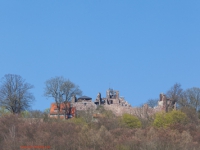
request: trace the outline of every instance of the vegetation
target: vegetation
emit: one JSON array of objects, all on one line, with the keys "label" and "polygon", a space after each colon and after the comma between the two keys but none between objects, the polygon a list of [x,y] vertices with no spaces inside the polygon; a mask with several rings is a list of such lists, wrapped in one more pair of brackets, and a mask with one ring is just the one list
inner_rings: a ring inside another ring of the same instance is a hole
[{"label": "vegetation", "polygon": [[[199,124],[185,122],[185,117],[188,118],[182,111],[173,111],[168,113],[160,115],[159,118],[155,117],[154,121],[158,120],[162,115],[168,120],[166,124],[158,128],[153,126],[142,128],[140,127],[142,126],[137,118],[129,114],[125,114],[121,117],[111,116],[110,115],[98,118],[96,121],[87,121],[84,116],[67,120],[45,118],[44,114],[42,120],[40,115],[36,118],[26,118],[11,114],[7,114],[0,117],[0,146],[2,150],[20,150],[20,146],[28,146],[35,145],[50,146],[54,150],[63,150],[67,149],[78,150],[102,150],[106,149],[115,150],[131,150],[135,149],[146,150],[156,150],[154,149],[163,150],[177,150],[200,149],[200,128]],[[126,124],[125,126],[121,124],[122,119]],[[106,114],[108,112],[102,112]]]},{"label": "vegetation", "polygon": [[170,125],[177,124],[186,124],[187,122],[187,118],[186,114],[178,110],[179,111],[174,110],[168,113],[162,112],[157,113],[155,116],[155,118],[153,124],[156,127],[169,127]]},{"label": "vegetation", "polygon": [[33,103],[34,97],[33,95],[29,90],[33,88],[33,85],[30,84],[25,82],[25,81],[21,76],[12,74],[6,74],[2,79],[2,81],[0,87],[0,106],[2,106],[9,111],[14,114],[17,114],[21,112],[22,111],[27,110],[30,108],[32,101]]},{"label": "vegetation", "polygon": [[122,123],[126,125],[125,126],[129,127],[130,128],[140,128],[141,126],[141,121],[136,117],[132,115],[128,114],[123,114],[122,119]]},{"label": "vegetation", "polygon": [[4,106],[1,106],[0,109],[0,116],[8,114],[10,114],[10,110],[9,112]]},{"label": "vegetation", "polygon": [[[91,109],[86,111],[77,111],[77,117],[68,120],[58,119],[53,119],[48,117],[49,109],[47,109],[43,112],[39,110],[29,110],[34,97],[29,91],[33,86],[27,83],[19,75],[5,75],[0,86],[0,144],[1,150],[18,150],[22,149],[22,146],[46,146],[53,150],[64,150],[68,149],[75,150],[102,150],[106,149],[113,150],[170,150],[186,150],[191,149],[195,150],[200,149],[200,96],[200,88],[191,88],[184,91],[181,87],[181,85],[176,83],[170,90],[166,92],[168,98],[175,100],[178,105],[178,110],[175,110],[167,112],[159,112],[154,115],[149,114],[142,111],[144,109],[138,109],[135,116],[128,114],[124,114],[120,117],[115,116],[112,111],[105,110],[104,107],[100,106],[95,110]],[[61,77],[56,77],[46,81],[45,95],[48,97],[53,97],[58,106],[63,102],[69,102],[71,97],[74,95],[81,95],[81,90],[72,82]],[[148,102],[152,108],[156,105],[156,99],[150,99]]]},{"label": "vegetation", "polygon": [[82,95],[82,91],[78,88],[80,87],[76,85],[68,79],[68,80],[61,76],[62,77],[55,77],[50,79],[45,82],[45,89],[44,94],[46,97],[50,97],[54,98],[56,104],[58,109],[58,115],[59,117],[61,107],[61,103],[64,103],[65,105],[65,119],[67,114],[68,108],[68,102],[70,102],[72,97],[73,96],[80,95],[78,96]]}]

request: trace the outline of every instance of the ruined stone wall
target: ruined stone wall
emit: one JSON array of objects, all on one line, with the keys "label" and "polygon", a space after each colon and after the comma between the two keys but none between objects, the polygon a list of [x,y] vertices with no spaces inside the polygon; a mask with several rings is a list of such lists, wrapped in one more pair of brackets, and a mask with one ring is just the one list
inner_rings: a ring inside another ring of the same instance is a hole
[{"label": "ruined stone wall", "polygon": [[157,110],[154,109],[144,105],[143,107],[126,107],[118,105],[104,105],[104,107],[106,110],[110,110],[117,116],[121,116],[125,113],[131,114],[136,116],[138,117],[145,118],[147,116],[154,114]]},{"label": "ruined stone wall", "polygon": [[96,109],[97,107],[93,102],[89,102],[85,101],[86,102],[78,102],[72,103],[73,107],[77,108],[75,109],[78,110],[85,110],[92,109]]}]

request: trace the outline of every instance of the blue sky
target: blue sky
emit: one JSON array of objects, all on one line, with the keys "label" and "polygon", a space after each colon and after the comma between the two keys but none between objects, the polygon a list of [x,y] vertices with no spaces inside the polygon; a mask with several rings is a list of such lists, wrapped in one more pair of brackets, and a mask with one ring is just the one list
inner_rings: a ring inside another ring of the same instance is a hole
[{"label": "blue sky", "polygon": [[3,0],[0,3],[0,78],[9,73],[21,75],[29,83],[34,84],[34,89],[31,90],[35,97],[35,101],[32,106],[32,109],[36,109],[43,110],[49,107],[53,99],[47,99],[44,94],[45,81],[56,76],[62,76],[69,79],[80,87],[84,94],[95,99],[99,91],[105,97],[106,90],[110,87],[120,91],[120,95],[124,97],[133,106],[139,106],[151,98],[158,98],[159,94],[166,91],[177,82],[181,84],[184,89],[195,87],[200,87],[199,79],[200,75],[200,71],[199,67],[200,63],[200,1],[174,1],[170,0],[164,1],[135,1],[131,0],[121,1],[117,0],[73,1],[60,1],[44,0],[32,1],[22,0],[18,1],[10,0],[11,1]]}]

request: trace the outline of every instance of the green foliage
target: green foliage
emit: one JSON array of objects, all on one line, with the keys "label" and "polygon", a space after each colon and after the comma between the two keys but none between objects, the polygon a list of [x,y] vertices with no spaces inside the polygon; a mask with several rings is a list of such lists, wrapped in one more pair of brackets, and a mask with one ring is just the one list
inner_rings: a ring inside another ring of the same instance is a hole
[{"label": "green foliage", "polygon": [[[100,118],[97,122],[87,123],[81,118],[74,118],[65,120],[53,118],[49,118],[48,122],[33,121],[36,119],[23,119],[19,118],[19,115],[5,115],[0,117],[0,140],[1,150],[13,150],[18,148],[25,143],[33,143],[34,139],[34,145],[40,145],[41,141],[52,149],[59,150],[67,149],[78,150],[81,148],[81,150],[108,150],[106,149],[115,150],[181,150],[198,149],[200,146],[200,130],[199,125],[193,124],[175,124],[167,128],[163,128],[157,129],[152,127],[132,129],[125,127],[127,126],[121,127],[115,126],[118,121],[118,117],[112,118],[108,118],[104,117]],[[123,117],[131,121],[132,116],[128,114]],[[180,117],[177,117],[177,111],[170,116],[175,115],[175,120]],[[52,141],[52,136],[54,138]],[[119,118],[122,120],[122,117]]]},{"label": "green foliage", "polygon": [[102,113],[106,118],[114,118],[115,117],[114,113],[110,110],[107,110]]},{"label": "green foliage", "polygon": [[44,113],[49,114],[50,112],[50,108],[46,108],[44,111]]},{"label": "green foliage", "polygon": [[118,150],[129,150],[129,147],[125,145],[117,145],[116,148]]},{"label": "green foliage", "polygon": [[96,110],[98,110],[96,111],[104,116],[104,117],[109,118],[114,118],[115,116],[115,115],[111,110],[107,110],[102,106],[100,106],[102,105],[98,106]]},{"label": "green foliage", "polygon": [[140,120],[136,117],[132,115],[128,114],[127,115],[126,113],[122,115],[122,123],[126,125],[127,127],[132,128],[140,128],[141,126],[142,125]]},{"label": "green foliage", "polygon": [[200,109],[198,112],[198,117],[200,120]]},{"label": "green foliage", "polygon": [[166,125],[166,120],[165,119],[166,113],[162,112],[160,112],[156,114],[155,117],[153,124],[155,127],[162,127]]},{"label": "green foliage", "polygon": [[187,118],[186,114],[178,110],[174,110],[168,113],[160,112],[156,114],[153,124],[156,127],[168,127],[170,125],[177,123],[183,124],[187,123]]},{"label": "green foliage", "polygon": [[30,118],[30,112],[28,111],[22,111],[21,114],[22,117],[25,118]]},{"label": "green foliage", "polygon": [[168,113],[166,117],[168,118],[165,118],[169,121],[167,122],[174,124],[174,123],[178,123],[185,124],[187,122],[187,118],[186,114],[180,111],[179,111],[173,110],[175,111],[170,111],[172,112]]},{"label": "green foliage", "polygon": [[77,125],[87,125],[87,124],[83,118],[73,118],[68,120],[70,121],[68,122],[71,122]]},{"label": "green foliage", "polygon": [[3,106],[1,106],[0,109],[0,116],[1,116],[8,114],[12,114]]}]

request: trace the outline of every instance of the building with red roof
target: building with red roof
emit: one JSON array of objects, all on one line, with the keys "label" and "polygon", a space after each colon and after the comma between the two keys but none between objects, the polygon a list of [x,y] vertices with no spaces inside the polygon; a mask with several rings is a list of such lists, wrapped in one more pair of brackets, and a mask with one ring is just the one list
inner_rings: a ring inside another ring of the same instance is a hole
[{"label": "building with red roof", "polygon": [[60,112],[59,110],[56,103],[52,103],[50,109],[50,115],[49,113],[50,118],[58,118],[58,114],[61,116],[59,117],[64,119],[65,117],[65,111],[66,113],[66,120],[67,118],[71,118],[75,117],[76,109],[76,108],[71,106],[70,103],[66,103],[65,105],[65,103],[61,103],[60,106]]}]

